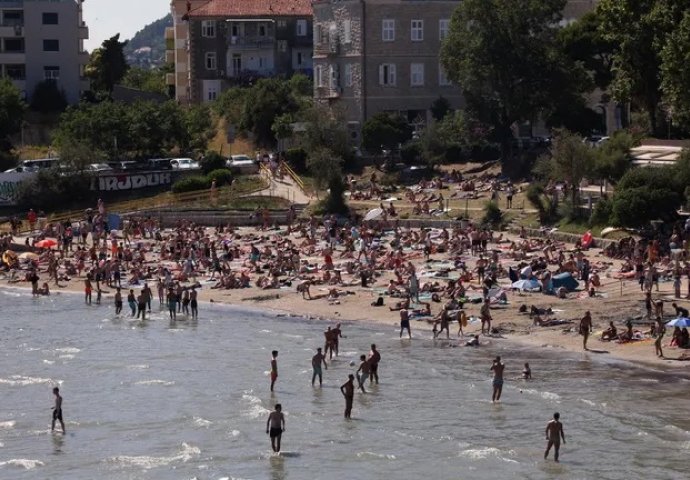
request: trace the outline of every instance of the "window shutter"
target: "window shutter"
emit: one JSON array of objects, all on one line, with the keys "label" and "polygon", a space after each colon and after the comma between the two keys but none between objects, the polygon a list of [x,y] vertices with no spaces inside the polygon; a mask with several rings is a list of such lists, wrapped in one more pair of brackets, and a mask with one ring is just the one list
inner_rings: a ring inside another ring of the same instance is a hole
[{"label": "window shutter", "polygon": [[384,66],[383,64],[379,66],[379,84],[381,85],[385,85],[384,80]]},{"label": "window shutter", "polygon": [[396,85],[396,68],[395,64],[390,64],[389,67],[389,84],[392,85]]}]

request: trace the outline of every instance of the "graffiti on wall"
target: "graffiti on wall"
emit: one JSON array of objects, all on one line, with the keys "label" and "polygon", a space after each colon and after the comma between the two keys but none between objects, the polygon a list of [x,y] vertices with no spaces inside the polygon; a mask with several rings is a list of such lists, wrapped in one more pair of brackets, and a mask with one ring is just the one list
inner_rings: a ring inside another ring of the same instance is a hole
[{"label": "graffiti on wall", "polygon": [[11,206],[16,205],[18,191],[21,183],[36,174],[29,172],[6,172],[4,173],[0,173],[0,206]]},{"label": "graffiti on wall", "polygon": [[91,190],[104,191],[121,191],[145,188],[171,184],[172,178],[172,174],[168,172],[152,172],[148,173],[138,173],[107,175],[103,175],[93,178],[91,186]]}]

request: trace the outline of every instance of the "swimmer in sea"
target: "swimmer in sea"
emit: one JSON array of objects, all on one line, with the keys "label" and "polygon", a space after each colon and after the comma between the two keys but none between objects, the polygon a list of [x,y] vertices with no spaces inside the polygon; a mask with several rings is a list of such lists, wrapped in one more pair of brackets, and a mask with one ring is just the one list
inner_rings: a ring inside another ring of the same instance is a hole
[{"label": "swimmer in sea", "polygon": [[566,442],[562,423],[559,420],[560,416],[557,411],[553,416],[553,420],[548,422],[545,430],[546,440],[548,441],[546,450],[544,455],[544,459],[547,459],[550,450],[553,445],[554,448],[554,458],[555,462],[559,462],[560,441],[562,440],[565,445]]},{"label": "swimmer in sea", "polygon": [[493,385],[493,389],[492,402],[496,402],[500,401],[502,390],[503,382],[503,374],[505,366],[501,361],[500,356],[497,356],[494,361],[490,370],[494,372]]},{"label": "swimmer in sea", "polygon": [[277,361],[278,351],[272,351],[272,356],[270,364],[271,368],[270,376],[271,378],[270,391],[273,392],[275,383],[278,377],[278,370]]},{"label": "swimmer in sea", "polygon": [[59,392],[59,387],[53,388],[53,393],[55,396],[55,406],[53,407],[51,431],[55,431],[55,426],[56,420],[60,422],[63,435],[65,432],[65,427],[63,419],[62,410],[62,398]]},{"label": "swimmer in sea", "polygon": [[530,364],[526,362],[524,365],[524,367],[522,373],[522,378],[526,380],[531,380],[532,378],[531,369],[529,365]]},{"label": "swimmer in sea", "polygon": [[346,404],[344,413],[344,417],[348,419],[351,418],[351,412],[353,403],[354,393],[355,388],[354,385],[354,378],[355,378],[353,374],[349,374],[347,382],[343,384],[340,388],[341,392],[345,398]]},{"label": "swimmer in sea", "polygon": [[272,448],[275,453],[280,452],[280,447],[282,434],[285,430],[285,418],[283,413],[281,404],[276,404],[274,412],[271,412],[268,418],[266,428],[266,433],[270,435]]},{"label": "swimmer in sea", "polygon": [[326,357],[322,354],[322,349],[319,347],[316,354],[312,358],[312,369],[313,367],[312,385],[313,387],[316,378],[318,375],[320,387],[322,384],[322,373],[321,364],[323,363],[324,368],[327,369]]}]

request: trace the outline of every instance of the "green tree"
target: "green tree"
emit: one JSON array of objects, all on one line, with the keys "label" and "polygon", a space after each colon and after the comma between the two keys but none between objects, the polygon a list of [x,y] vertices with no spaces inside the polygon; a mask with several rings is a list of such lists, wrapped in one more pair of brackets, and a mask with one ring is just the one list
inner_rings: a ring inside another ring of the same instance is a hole
[{"label": "green tree", "polygon": [[666,43],[661,51],[661,88],[664,94],[667,113],[671,120],[680,124],[686,129],[690,128],[690,79],[690,9],[684,15],[677,27],[670,33]]},{"label": "green tree", "polygon": [[463,0],[455,10],[451,19],[449,33],[441,48],[441,61],[450,79],[459,85],[463,92],[469,107],[494,127],[494,132],[500,140],[504,166],[512,160],[512,127],[516,122],[533,120],[545,109],[550,107],[564,92],[574,87],[566,73],[561,72],[564,68],[564,61],[557,48],[556,37],[566,0]]},{"label": "green tree", "polygon": [[139,67],[130,67],[121,82],[123,86],[152,93],[157,93],[167,95],[168,88],[165,82],[165,69],[160,68],[150,69],[146,69]]},{"label": "green tree", "polygon": [[305,131],[301,133],[300,138],[303,148],[308,152],[323,149],[328,149],[332,154],[335,157],[345,161],[351,158],[351,146],[349,140],[344,111],[336,107],[330,107],[317,103],[313,103],[301,112],[301,117],[305,124]]},{"label": "green tree", "polygon": [[200,164],[202,172],[203,173],[208,176],[212,172],[216,170],[225,169],[226,165],[226,159],[217,152],[213,151],[207,151],[201,160]]},{"label": "green tree", "polygon": [[593,149],[586,145],[579,136],[566,130],[556,130],[554,140],[549,155],[541,160],[538,170],[549,178],[558,181],[566,181],[571,188],[571,200],[573,205],[577,205],[580,184],[583,179],[592,176],[594,161]]},{"label": "green tree", "polygon": [[622,130],[617,132],[606,142],[594,151],[594,176],[599,179],[615,184],[619,181],[628,169],[632,166],[631,149],[639,143],[629,132]]},{"label": "green tree", "polygon": [[69,141],[62,144],[59,150],[60,165],[66,167],[70,170],[75,172],[82,173],[86,172],[90,164],[95,163],[100,163],[106,160],[105,155],[100,152],[95,151],[85,144],[73,141]]},{"label": "green tree", "polygon": [[[182,119],[183,123],[180,128],[181,136],[177,143],[182,151],[189,151],[202,152],[206,150],[210,141],[215,136],[217,123],[211,113],[211,110],[208,105],[194,105],[182,111]],[[174,101],[169,103],[174,105]]]},{"label": "green tree", "polygon": [[276,139],[272,129],[275,118],[284,114],[295,113],[299,108],[299,103],[295,98],[289,84],[283,80],[270,78],[268,79],[260,79],[248,92],[243,107],[241,118],[240,127],[252,133],[255,143],[261,147],[275,147]]},{"label": "green tree", "polygon": [[224,117],[229,122],[235,125],[239,125],[241,122],[244,109],[249,90],[248,88],[232,87],[222,92],[220,95],[212,105],[213,110],[220,116]]},{"label": "green tree", "polygon": [[437,121],[441,121],[451,110],[451,105],[449,101],[444,96],[440,96],[435,100],[433,101],[430,108],[433,118]]},{"label": "green tree", "polygon": [[342,177],[342,158],[336,157],[330,149],[321,147],[311,151],[308,155],[307,162],[307,167],[314,178],[315,184],[318,189],[322,189],[326,187],[333,177]]},{"label": "green tree", "polygon": [[467,155],[476,148],[480,148],[486,145],[490,130],[479,122],[468,118],[466,112],[456,111],[446,115],[441,121],[434,121],[424,129],[420,137],[419,144],[424,158],[432,165],[452,161],[458,161],[457,155],[463,153]]},{"label": "green tree", "polygon": [[21,97],[20,91],[17,88],[7,77],[0,77],[0,151],[7,151],[12,147],[8,137],[20,131],[26,106]]},{"label": "green tree", "polygon": [[42,113],[52,113],[63,112],[66,108],[68,104],[66,99],[64,90],[59,89],[56,81],[52,80],[44,80],[37,84],[31,97],[31,101],[30,105],[32,110]]},{"label": "green tree", "polygon": [[371,153],[380,154],[383,149],[394,149],[408,140],[412,137],[412,128],[403,117],[382,112],[373,116],[366,121],[362,128],[362,143],[366,150]]},{"label": "green tree", "polygon": [[94,50],[91,55],[90,61],[85,70],[87,76],[91,79],[93,91],[103,91],[111,93],[115,85],[119,83],[125,76],[129,68],[123,50],[128,41],[119,42],[120,34],[117,34],[109,39],[104,40],[100,48]]}]

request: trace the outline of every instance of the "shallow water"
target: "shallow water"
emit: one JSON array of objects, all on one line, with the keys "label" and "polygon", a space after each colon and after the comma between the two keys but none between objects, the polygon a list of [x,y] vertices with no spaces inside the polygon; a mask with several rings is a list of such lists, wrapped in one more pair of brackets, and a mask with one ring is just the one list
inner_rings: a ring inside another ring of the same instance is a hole
[{"label": "shallow water", "polygon": [[[160,312],[145,324],[116,317],[111,305],[85,307],[77,296],[63,295],[34,300],[24,292],[0,290],[0,478],[143,479],[397,479],[517,478],[686,479],[690,457],[689,380],[654,370],[635,368],[623,363],[605,363],[602,355],[587,354],[569,355],[553,350],[527,350],[502,341],[479,349],[449,348],[446,341],[432,342],[428,331],[413,331],[419,338],[400,341],[394,329],[346,324],[340,358],[326,370],[323,389],[310,387],[312,349],[321,344],[325,323],[284,317],[242,309],[202,304],[199,323],[179,322],[172,326]],[[343,400],[337,388],[353,369],[348,363],[375,341],[382,353],[381,384],[366,395],[356,395],[352,421],[342,420]],[[502,404],[492,405],[489,369],[494,354],[504,356],[508,377],[517,378],[525,360],[531,363],[535,381],[507,380]],[[544,427],[554,411],[560,411],[568,443],[562,446],[561,464],[543,461]],[[275,402],[281,402],[288,417],[282,456],[273,456],[265,429],[266,416]],[[49,432],[53,385],[61,385],[68,432],[66,436]],[[280,350],[277,390],[273,395],[267,390],[270,350]]]}]

